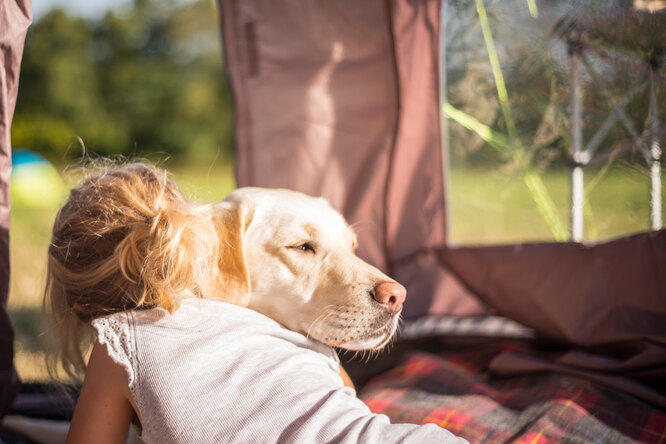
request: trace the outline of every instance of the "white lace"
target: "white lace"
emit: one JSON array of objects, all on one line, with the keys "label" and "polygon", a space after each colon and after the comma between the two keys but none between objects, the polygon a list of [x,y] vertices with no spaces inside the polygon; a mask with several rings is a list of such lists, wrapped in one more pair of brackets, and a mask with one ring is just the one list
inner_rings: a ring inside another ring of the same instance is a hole
[{"label": "white lace", "polygon": [[126,314],[116,314],[110,316],[93,320],[92,325],[97,332],[100,344],[106,345],[107,351],[110,357],[117,363],[124,367],[128,377],[128,384],[132,392],[135,376],[133,368],[134,354],[133,355],[134,346],[130,332],[129,321]]}]

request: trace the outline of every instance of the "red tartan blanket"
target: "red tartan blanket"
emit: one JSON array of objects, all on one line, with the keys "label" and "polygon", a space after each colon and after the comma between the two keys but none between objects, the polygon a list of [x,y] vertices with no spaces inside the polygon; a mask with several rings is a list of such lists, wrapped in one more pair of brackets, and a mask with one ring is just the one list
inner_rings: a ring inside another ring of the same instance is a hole
[{"label": "red tartan blanket", "polygon": [[434,354],[417,352],[401,365],[371,380],[358,394],[372,411],[388,415],[395,423],[435,423],[474,443],[503,443],[507,442],[530,443],[578,442],[583,443],[666,443],[666,413],[622,392],[583,379],[551,373],[541,373],[509,378],[495,378],[484,372],[484,363],[502,348],[496,345],[490,348]]}]

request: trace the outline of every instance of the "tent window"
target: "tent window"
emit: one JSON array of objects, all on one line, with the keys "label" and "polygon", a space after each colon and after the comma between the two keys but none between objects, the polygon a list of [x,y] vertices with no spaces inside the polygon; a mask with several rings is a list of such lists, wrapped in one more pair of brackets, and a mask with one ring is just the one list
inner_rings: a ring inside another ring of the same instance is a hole
[{"label": "tent window", "polygon": [[443,138],[448,160],[446,167],[449,242],[456,244],[480,244],[549,240],[599,240],[662,227],[664,185],[661,180],[661,149],[666,131],[666,6],[661,2],[572,0],[560,2],[529,0],[455,0],[442,3],[441,61],[440,66]]}]

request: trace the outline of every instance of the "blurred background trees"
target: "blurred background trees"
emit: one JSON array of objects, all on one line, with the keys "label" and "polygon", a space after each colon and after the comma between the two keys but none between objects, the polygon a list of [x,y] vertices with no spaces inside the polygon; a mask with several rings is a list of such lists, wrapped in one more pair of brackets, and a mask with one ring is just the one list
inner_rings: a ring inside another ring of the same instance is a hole
[{"label": "blurred background trees", "polygon": [[[67,170],[67,165],[82,158],[83,149],[100,155],[119,154],[131,157],[144,157],[167,166],[186,195],[201,203],[219,201],[235,186],[231,164],[233,159],[232,136],[233,104],[222,62],[219,40],[218,13],[214,0],[136,0],[102,15],[86,19],[60,8],[42,12],[29,29],[26,40],[16,110],[12,127],[14,166],[12,174],[11,269],[9,311],[16,332],[15,365],[23,381],[44,381],[49,379],[44,364],[44,339],[40,328],[47,253],[54,216],[71,186],[80,178],[76,170]],[[21,163],[22,158],[35,158],[32,152],[18,150],[27,149],[39,153],[54,164],[45,177],[44,163]]]},{"label": "blurred background trees", "polygon": [[36,151],[59,165],[81,156],[80,139],[88,150],[101,154],[145,155],[159,152],[161,157],[173,157],[187,163],[229,162],[232,157],[232,129],[233,107],[231,95],[221,62],[217,9],[211,0],[200,0],[188,2],[137,0],[131,6],[107,13],[102,19],[88,20],[73,16],[61,9],[53,9],[31,26],[27,36],[21,74],[19,95],[12,130],[12,146]]}]

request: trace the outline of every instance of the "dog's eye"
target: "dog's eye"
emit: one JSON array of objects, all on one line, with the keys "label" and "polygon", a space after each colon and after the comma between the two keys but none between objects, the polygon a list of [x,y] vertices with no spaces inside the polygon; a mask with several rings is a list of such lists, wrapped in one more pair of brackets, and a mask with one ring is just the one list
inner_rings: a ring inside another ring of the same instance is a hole
[{"label": "dog's eye", "polygon": [[289,249],[294,250],[301,252],[316,254],[316,249],[314,244],[309,242],[304,242],[302,243],[301,243],[286,247]]},{"label": "dog's eye", "polygon": [[315,249],[313,245],[311,243],[307,242],[304,243],[297,246],[297,248],[301,251],[306,252],[315,253]]}]

